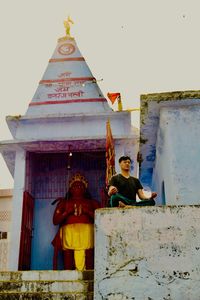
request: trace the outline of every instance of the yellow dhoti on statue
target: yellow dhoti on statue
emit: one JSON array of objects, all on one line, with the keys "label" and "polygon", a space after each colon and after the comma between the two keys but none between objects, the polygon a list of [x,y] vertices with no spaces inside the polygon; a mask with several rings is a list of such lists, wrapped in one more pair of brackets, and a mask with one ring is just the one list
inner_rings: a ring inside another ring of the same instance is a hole
[{"label": "yellow dhoti on statue", "polygon": [[60,228],[60,236],[63,250],[65,250],[69,249],[74,250],[74,255],[75,265],[77,270],[82,271],[85,269],[85,249],[89,249],[94,247],[94,225],[92,224],[76,223],[77,224],[72,224],[64,225],[64,226]]}]

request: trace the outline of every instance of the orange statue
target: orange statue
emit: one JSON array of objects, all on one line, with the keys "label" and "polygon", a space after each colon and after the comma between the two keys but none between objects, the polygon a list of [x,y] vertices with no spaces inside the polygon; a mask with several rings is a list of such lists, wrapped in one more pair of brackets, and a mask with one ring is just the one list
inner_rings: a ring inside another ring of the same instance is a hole
[{"label": "orange statue", "polygon": [[54,249],[54,254],[53,269],[57,269],[57,255],[59,250],[63,250],[64,256],[64,269],[69,270],[77,269],[81,271],[85,269],[94,269],[94,213],[95,209],[100,207],[97,201],[93,200],[88,197],[87,190],[88,183],[84,176],[78,173],[73,176],[69,183],[69,190],[68,195],[64,198],[57,198],[58,203],[54,213],[53,220],[54,225],[60,225],[59,231],[52,242]]}]

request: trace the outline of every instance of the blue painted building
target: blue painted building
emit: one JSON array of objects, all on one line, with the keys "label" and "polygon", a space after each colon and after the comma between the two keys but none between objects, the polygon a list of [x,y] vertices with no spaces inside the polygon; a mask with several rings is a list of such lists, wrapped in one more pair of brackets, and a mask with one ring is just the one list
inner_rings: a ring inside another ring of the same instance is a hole
[{"label": "blue painted building", "polygon": [[200,151],[200,91],[185,91],[181,92],[161,93],[145,95],[141,95],[141,121],[140,144],[141,163],[140,168],[140,178],[143,184],[158,192],[157,204],[188,205],[200,203],[200,193],[199,189],[200,183],[200,159],[199,155]]}]

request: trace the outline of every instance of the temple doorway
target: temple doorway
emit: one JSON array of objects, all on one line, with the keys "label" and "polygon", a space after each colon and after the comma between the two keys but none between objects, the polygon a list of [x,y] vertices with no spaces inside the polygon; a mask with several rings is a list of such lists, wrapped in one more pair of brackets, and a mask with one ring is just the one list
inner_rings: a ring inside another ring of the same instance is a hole
[{"label": "temple doorway", "polygon": [[[33,153],[29,152],[27,155],[27,177],[26,188],[29,193],[34,199],[33,219],[32,242],[31,241],[30,266],[30,270],[52,270],[53,264],[53,247],[51,243],[59,227],[53,225],[52,219],[56,204],[52,206],[52,202],[59,197],[64,197],[68,189],[68,183],[70,178],[77,172],[82,173],[87,179],[89,183],[88,188],[93,198],[102,203],[102,191],[105,187],[105,174],[106,170],[105,151],[86,151],[84,152],[73,152],[69,161],[69,155],[65,153]],[[59,269],[63,269],[62,261],[62,257],[60,257]]]}]

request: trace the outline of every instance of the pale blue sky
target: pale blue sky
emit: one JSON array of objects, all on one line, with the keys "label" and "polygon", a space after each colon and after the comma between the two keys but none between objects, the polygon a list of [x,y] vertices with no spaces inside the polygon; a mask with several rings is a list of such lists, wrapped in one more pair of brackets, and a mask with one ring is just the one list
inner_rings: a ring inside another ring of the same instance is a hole
[{"label": "pale blue sky", "polygon": [[[200,5],[199,0],[127,0],[121,1],[115,0],[70,0],[0,0],[0,26],[1,48],[0,56],[1,94],[0,127],[0,140],[12,139],[5,121],[5,115],[15,115],[24,114],[42,76],[49,60],[56,46],[57,39],[64,35],[63,21],[69,14],[75,23],[71,31],[94,76],[98,79],[104,79],[98,83],[105,96],[108,92],[121,92],[124,108],[139,107],[139,94],[179,90],[200,90],[199,76],[200,64],[200,44],[199,40],[200,18]],[[0,158],[0,188],[12,188],[12,180],[2,158]],[[133,113],[134,124],[138,124],[138,113]]]}]

